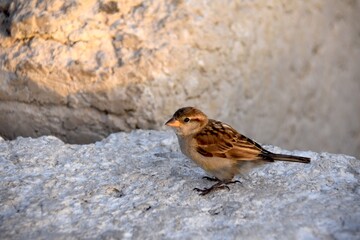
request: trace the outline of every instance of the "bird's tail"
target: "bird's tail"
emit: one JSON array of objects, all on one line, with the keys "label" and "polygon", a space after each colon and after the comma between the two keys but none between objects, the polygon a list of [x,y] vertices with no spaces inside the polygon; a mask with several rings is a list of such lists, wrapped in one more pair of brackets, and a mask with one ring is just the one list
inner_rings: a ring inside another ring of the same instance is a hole
[{"label": "bird's tail", "polygon": [[311,159],[306,157],[297,156],[291,155],[282,154],[278,154],[267,152],[263,154],[262,155],[265,160],[272,161],[286,161],[293,162],[306,163],[310,163]]}]

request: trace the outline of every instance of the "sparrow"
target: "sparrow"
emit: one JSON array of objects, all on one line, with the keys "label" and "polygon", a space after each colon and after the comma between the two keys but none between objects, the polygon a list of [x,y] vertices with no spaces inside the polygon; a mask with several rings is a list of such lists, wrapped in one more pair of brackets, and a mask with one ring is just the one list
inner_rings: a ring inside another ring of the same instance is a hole
[{"label": "sparrow", "polygon": [[193,188],[203,196],[217,189],[231,189],[226,185],[238,182],[233,180],[234,176],[239,174],[243,174],[255,167],[268,163],[276,161],[283,161],[305,163],[310,163],[310,158],[305,157],[273,153],[263,148],[260,144],[238,132],[228,124],[208,118],[203,112],[193,107],[185,107],[177,110],[169,120],[165,124],[173,129],[177,136],[181,151],[186,156],[192,160],[214,178],[210,177],[203,177],[205,179],[218,182],[209,188],[199,189],[201,188]]}]

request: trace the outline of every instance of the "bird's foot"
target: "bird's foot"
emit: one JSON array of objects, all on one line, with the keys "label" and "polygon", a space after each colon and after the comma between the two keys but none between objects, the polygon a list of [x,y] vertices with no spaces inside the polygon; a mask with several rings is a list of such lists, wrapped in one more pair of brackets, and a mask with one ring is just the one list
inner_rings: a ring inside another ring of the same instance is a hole
[{"label": "bird's foot", "polygon": [[226,190],[230,191],[230,188],[226,185],[222,184],[224,183],[218,182],[220,183],[215,184],[209,188],[199,189],[201,188],[196,188],[192,189],[198,192],[200,192],[199,195],[203,196],[208,194],[213,191],[220,189],[228,189]]},{"label": "bird's foot", "polygon": [[[204,179],[205,179],[209,181],[217,182],[221,182],[222,181],[215,177],[211,178],[213,177],[204,176],[204,177],[201,178]],[[231,181],[224,183],[227,184],[231,184],[238,183],[242,184],[240,181],[236,180],[235,181]]]},{"label": "bird's foot", "polygon": [[202,196],[203,196],[208,194],[213,191],[217,190],[226,189],[229,191],[230,191],[230,188],[226,185],[230,184],[241,183],[241,182],[237,180],[235,181],[223,182],[217,179],[218,178],[202,177],[205,179],[212,181],[218,181],[218,182],[209,188],[199,189],[201,188],[194,188],[193,190],[201,193],[198,194]]}]

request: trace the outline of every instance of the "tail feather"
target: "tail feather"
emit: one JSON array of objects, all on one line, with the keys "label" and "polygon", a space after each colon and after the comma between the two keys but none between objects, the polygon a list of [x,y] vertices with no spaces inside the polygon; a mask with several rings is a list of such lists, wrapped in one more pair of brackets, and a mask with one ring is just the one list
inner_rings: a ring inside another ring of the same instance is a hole
[{"label": "tail feather", "polygon": [[270,152],[262,155],[265,160],[272,161],[286,161],[293,162],[306,163],[310,163],[312,159],[305,157],[290,155],[282,154],[278,154],[270,153]]}]

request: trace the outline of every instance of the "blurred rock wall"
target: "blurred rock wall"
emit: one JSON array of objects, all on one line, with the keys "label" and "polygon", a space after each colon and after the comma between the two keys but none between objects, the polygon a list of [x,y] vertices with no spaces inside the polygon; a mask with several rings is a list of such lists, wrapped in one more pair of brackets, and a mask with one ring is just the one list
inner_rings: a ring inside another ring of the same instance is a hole
[{"label": "blurred rock wall", "polygon": [[343,1],[331,0],[307,1],[266,0],[238,1],[133,0],[113,1],[91,0],[14,0],[0,0],[0,134],[8,138],[19,136],[37,136],[51,134],[71,143],[87,143],[101,139],[111,132],[126,131],[137,128],[160,128],[164,122],[178,107],[189,105],[198,106],[211,117],[226,121],[243,133],[263,143],[279,145],[285,148],[335,152],[360,155],[360,36],[360,1],[352,0]]}]

